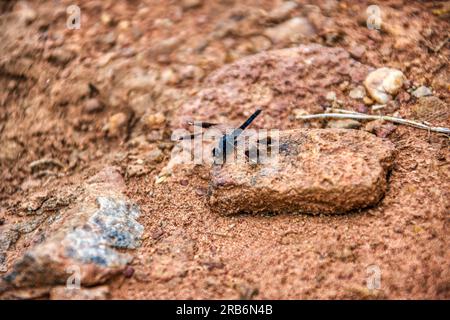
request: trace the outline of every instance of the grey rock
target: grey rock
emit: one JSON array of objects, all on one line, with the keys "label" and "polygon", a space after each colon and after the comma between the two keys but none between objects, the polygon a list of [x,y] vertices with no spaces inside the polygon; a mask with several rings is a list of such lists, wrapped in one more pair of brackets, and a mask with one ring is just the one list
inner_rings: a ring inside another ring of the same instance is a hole
[{"label": "grey rock", "polygon": [[139,210],[136,205],[132,204],[120,199],[116,199],[108,197],[98,197],[97,201],[100,207],[89,219],[87,223],[82,226],[78,227],[73,231],[67,234],[65,240],[67,257],[68,256],[84,263],[94,263],[108,267],[125,264],[128,262],[129,257],[118,252],[112,248],[129,248],[134,249],[140,245],[140,238],[143,232],[143,226],[138,223],[135,219],[139,217]]},{"label": "grey rock", "polygon": [[44,241],[34,246],[18,259],[10,272],[0,281],[0,292],[33,287],[33,288],[53,286],[66,283],[70,274],[66,271],[74,266],[80,269],[80,281],[82,286],[90,286],[103,283],[113,276],[123,271],[133,257],[129,254],[121,250],[126,249],[133,249],[139,246],[143,228],[136,220],[139,215],[139,209],[123,195],[125,188],[125,183],[117,168],[113,167],[107,167],[85,182],[83,190],[74,205],[63,210],[59,219],[53,222]]},{"label": "grey rock", "polygon": [[425,86],[420,86],[412,92],[412,95],[418,98],[426,96],[431,96],[432,94],[432,90]]}]

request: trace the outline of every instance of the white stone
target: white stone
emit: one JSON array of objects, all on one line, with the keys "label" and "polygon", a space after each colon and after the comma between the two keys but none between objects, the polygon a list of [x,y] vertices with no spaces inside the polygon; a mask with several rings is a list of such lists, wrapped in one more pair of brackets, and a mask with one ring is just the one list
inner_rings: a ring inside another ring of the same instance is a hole
[{"label": "white stone", "polygon": [[386,104],[390,99],[391,101],[393,95],[397,94],[403,85],[405,78],[404,74],[400,71],[396,69],[388,68],[384,67],[376,70],[370,73],[366,78],[364,82],[364,85],[368,92],[370,96],[380,104]]}]

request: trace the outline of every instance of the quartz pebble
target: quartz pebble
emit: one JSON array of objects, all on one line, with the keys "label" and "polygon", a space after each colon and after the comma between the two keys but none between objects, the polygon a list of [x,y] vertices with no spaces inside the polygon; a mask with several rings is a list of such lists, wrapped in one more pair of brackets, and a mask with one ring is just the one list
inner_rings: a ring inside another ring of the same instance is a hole
[{"label": "quartz pebble", "polygon": [[384,104],[391,100],[393,95],[397,94],[402,87],[405,80],[405,77],[401,71],[395,69],[383,67],[371,72],[366,78],[364,82],[364,85],[370,96],[380,104]]}]

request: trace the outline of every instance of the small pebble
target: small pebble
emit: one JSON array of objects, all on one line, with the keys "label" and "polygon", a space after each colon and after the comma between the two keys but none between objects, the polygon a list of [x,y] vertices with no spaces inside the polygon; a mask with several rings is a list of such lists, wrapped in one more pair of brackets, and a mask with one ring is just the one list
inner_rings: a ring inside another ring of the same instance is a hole
[{"label": "small pebble", "polygon": [[351,48],[350,51],[349,50],[351,56],[358,59],[362,57],[365,53],[365,48],[366,47],[357,45],[357,46]]},{"label": "small pebble", "polygon": [[166,120],[165,116],[161,113],[154,113],[156,114],[151,114],[146,116],[145,119],[145,123],[149,128],[153,129],[155,128],[159,128],[163,126]]},{"label": "small pebble", "polygon": [[163,175],[164,176],[157,177],[155,181],[155,184],[159,184],[163,183],[167,180],[167,176]]},{"label": "small pebble", "polygon": [[171,68],[167,68],[162,71],[160,77],[161,77],[161,81],[165,84],[167,84],[171,85],[175,84],[179,81],[179,77],[178,76]]},{"label": "small pebble", "polygon": [[195,191],[197,195],[202,196],[206,195],[207,194],[207,190],[203,188],[197,188]]},{"label": "small pebble", "polygon": [[373,101],[370,97],[366,96],[363,98],[363,102],[367,105],[369,105],[373,104]]},{"label": "small pebble", "polygon": [[428,96],[432,95],[432,90],[425,86],[421,86],[412,92],[412,95],[418,98],[421,97]]},{"label": "small pebble", "polygon": [[100,17],[101,22],[105,25],[111,24],[113,20],[111,16],[110,15],[106,13],[102,13]]},{"label": "small pebble", "polygon": [[147,153],[146,158],[148,161],[157,163],[162,161],[163,156],[163,152],[158,148],[156,148]]},{"label": "small pebble", "polygon": [[131,23],[127,20],[123,20],[118,23],[118,28],[122,30],[125,30],[129,28],[130,24]]},{"label": "small pebble", "polygon": [[368,111],[368,107],[365,105],[361,103],[357,105],[356,110],[357,112],[362,113],[367,113]]},{"label": "small pebble", "polygon": [[107,126],[108,134],[111,136],[116,136],[120,133],[121,129],[125,126],[128,120],[128,119],[125,113],[121,112],[119,112],[110,117]]},{"label": "small pebble", "polygon": [[406,79],[402,72],[396,69],[388,68],[384,67],[376,70],[370,73],[366,78],[364,82],[364,86],[372,98],[381,104],[384,104],[391,100],[393,95],[397,94],[402,87]]},{"label": "small pebble", "polygon": [[331,91],[327,93],[326,96],[326,100],[329,101],[335,101],[336,99],[336,93],[332,91]]},{"label": "small pebble", "polygon": [[360,86],[357,87],[353,89],[349,92],[349,96],[353,99],[363,99],[365,97],[366,93],[364,87]]},{"label": "small pebble", "polygon": [[127,168],[127,176],[130,177],[135,177],[141,176],[147,173],[148,171],[145,167],[144,165],[136,164],[134,165],[129,165]]},{"label": "small pebble", "polygon": [[101,111],[103,109],[103,105],[102,104],[99,100],[95,98],[90,98],[92,99],[87,100],[84,107],[84,111],[88,113],[93,113]]}]

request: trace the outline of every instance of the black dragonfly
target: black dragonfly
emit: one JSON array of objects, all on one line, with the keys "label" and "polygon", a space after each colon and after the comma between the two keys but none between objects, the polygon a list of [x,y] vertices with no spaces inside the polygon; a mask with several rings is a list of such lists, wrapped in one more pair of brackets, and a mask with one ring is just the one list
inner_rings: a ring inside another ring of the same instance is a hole
[{"label": "black dragonfly", "polygon": [[[231,130],[230,131],[230,127],[227,127],[220,124],[207,122],[188,122],[189,125],[199,126],[204,129],[213,128],[219,130],[222,134],[218,142],[217,146],[213,148],[212,153],[213,159],[215,164],[222,164],[226,162],[228,158],[233,152],[237,144],[238,139],[241,134],[256,118],[260,114],[262,110],[258,108],[247,120],[238,127]],[[178,139],[180,140],[192,139],[199,134],[192,134],[190,135],[182,137]],[[249,151],[247,150],[245,154],[249,158]],[[258,143],[262,142],[258,140]],[[230,133],[225,133],[228,131]]]}]

